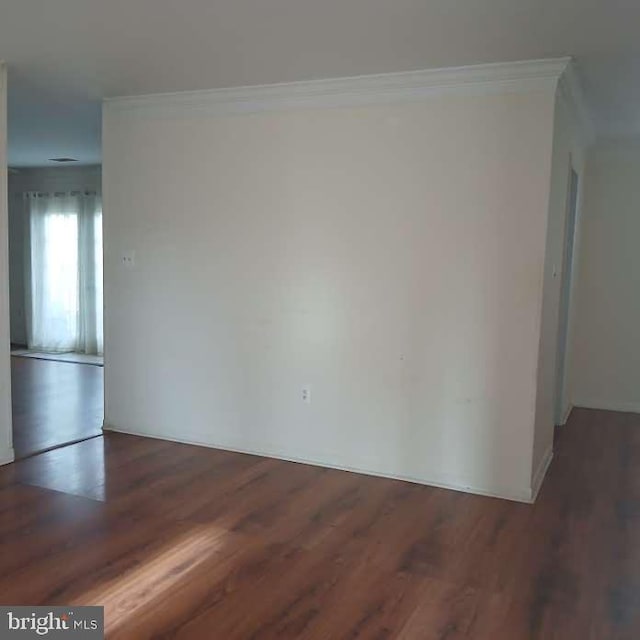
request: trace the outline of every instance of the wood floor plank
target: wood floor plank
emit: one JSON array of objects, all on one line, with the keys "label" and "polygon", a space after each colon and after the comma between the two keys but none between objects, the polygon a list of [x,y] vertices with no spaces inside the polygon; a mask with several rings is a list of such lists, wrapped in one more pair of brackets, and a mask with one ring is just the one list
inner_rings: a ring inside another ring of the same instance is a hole
[{"label": "wood floor plank", "polygon": [[13,442],[16,458],[20,459],[51,447],[100,434],[103,420],[103,367],[83,364],[42,360],[11,356],[13,431]]},{"label": "wood floor plank", "polygon": [[105,606],[108,638],[252,639],[317,640],[356,638],[419,640],[637,640],[640,630],[640,416],[578,409],[557,436],[555,458],[535,506],[259,457],[110,433],[97,439],[51,451],[0,469],[0,604],[97,604]]}]

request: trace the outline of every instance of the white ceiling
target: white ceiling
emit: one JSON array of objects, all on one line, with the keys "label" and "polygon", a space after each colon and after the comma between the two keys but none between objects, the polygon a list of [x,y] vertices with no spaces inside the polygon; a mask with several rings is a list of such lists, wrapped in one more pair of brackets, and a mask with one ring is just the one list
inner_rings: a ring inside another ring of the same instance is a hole
[{"label": "white ceiling", "polygon": [[575,56],[597,127],[604,134],[640,134],[640,2],[636,0],[0,0],[0,57],[8,63],[10,76],[9,159],[13,166],[43,165],[53,156],[74,156],[86,164],[100,161],[100,103],[101,97],[235,86],[570,55]]}]

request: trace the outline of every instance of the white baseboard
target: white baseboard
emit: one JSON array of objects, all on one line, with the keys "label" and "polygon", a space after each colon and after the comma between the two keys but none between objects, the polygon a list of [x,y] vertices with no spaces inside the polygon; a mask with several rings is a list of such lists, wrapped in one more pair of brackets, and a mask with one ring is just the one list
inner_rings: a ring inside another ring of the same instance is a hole
[{"label": "white baseboard", "polygon": [[574,407],[630,413],[640,413],[640,403],[632,402],[622,402],[594,400],[583,399],[581,398],[573,402]]},{"label": "white baseboard", "polygon": [[571,413],[573,409],[573,405],[569,404],[569,405],[566,410],[562,419],[559,426],[561,426],[565,425],[568,421]]},{"label": "white baseboard", "polygon": [[111,425],[103,423],[102,431],[109,431],[142,437],[164,440],[178,443],[223,450],[292,462],[385,478],[410,482],[418,484],[494,498],[504,499],[518,502],[533,503],[531,488],[526,488],[521,491],[506,491],[502,489],[488,489],[476,487],[440,478],[420,478],[407,475],[386,473],[366,468],[332,463],[300,457],[283,455],[279,453],[255,450],[249,448],[237,447],[216,443],[196,441],[167,434],[157,435]]},{"label": "white baseboard", "polygon": [[531,497],[530,502],[535,502],[549,467],[553,458],[553,446],[551,445],[547,450],[542,458],[534,475],[532,481]]},{"label": "white baseboard", "polygon": [[0,449],[0,466],[8,464],[14,462],[15,458],[14,451],[13,447],[8,449]]}]

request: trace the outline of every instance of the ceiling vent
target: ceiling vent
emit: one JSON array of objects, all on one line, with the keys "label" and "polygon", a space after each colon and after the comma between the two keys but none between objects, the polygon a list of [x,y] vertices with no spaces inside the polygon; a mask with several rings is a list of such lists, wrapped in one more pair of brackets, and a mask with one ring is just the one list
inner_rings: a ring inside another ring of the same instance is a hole
[{"label": "ceiling vent", "polygon": [[78,160],[73,158],[65,157],[57,157],[59,158],[54,158],[48,159],[53,162],[62,163],[77,162]]}]

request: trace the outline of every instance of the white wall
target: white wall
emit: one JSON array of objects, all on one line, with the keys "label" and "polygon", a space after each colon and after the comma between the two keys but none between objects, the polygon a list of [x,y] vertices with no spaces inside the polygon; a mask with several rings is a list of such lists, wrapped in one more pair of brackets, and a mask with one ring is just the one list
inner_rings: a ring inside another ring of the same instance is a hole
[{"label": "white wall", "polygon": [[65,166],[63,167],[51,167],[20,169],[13,170],[9,177],[9,244],[11,323],[11,342],[20,345],[26,344],[25,291],[25,260],[28,256],[28,247],[26,243],[28,236],[25,232],[25,226],[28,222],[24,205],[23,193],[31,191],[47,191],[101,190],[101,166]]},{"label": "white wall", "polygon": [[[570,268],[565,262],[565,250],[569,189],[569,181],[571,166],[577,172],[582,186],[585,140],[576,122],[568,96],[560,89],[556,97],[554,125],[553,148],[548,219],[547,223],[542,312],[540,324],[540,337],[538,371],[538,386],[533,454],[532,483],[537,486],[551,459],[556,415],[557,394],[561,393],[562,415],[566,416],[571,409],[570,393],[565,390],[568,382],[558,380],[558,346],[561,294],[564,270]],[[572,321],[575,316],[575,305],[571,303],[566,357],[571,358],[571,347],[573,332]],[[576,277],[574,277],[569,294],[573,302]]]},{"label": "white wall", "polygon": [[[104,111],[106,427],[407,478],[524,500],[530,500],[540,321],[551,164],[555,84],[543,89],[437,96],[406,104],[218,115],[205,108],[163,109],[161,102],[131,109],[115,100]],[[135,269],[122,266],[121,254],[135,250]],[[300,400],[302,386],[311,385],[312,404]]]},{"label": "white wall", "polygon": [[13,460],[12,432],[11,423],[11,382],[9,348],[9,298],[8,249],[7,181],[6,146],[6,67],[0,60],[0,464],[4,464]]},{"label": "white wall", "polygon": [[582,240],[577,298],[577,322],[573,361],[572,395],[575,405],[606,409],[640,412],[640,342],[638,338],[640,323],[640,253],[637,246],[640,233],[640,140],[603,143],[590,150],[587,162],[587,178],[584,197]]}]

